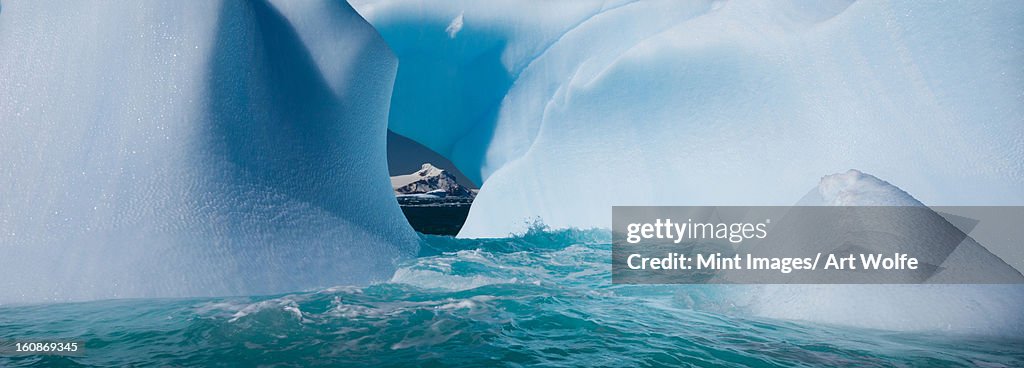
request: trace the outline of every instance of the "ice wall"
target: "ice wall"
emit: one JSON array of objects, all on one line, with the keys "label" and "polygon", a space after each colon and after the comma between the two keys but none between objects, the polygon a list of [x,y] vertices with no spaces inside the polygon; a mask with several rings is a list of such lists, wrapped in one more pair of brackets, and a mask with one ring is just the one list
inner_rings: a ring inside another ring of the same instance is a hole
[{"label": "ice wall", "polygon": [[522,230],[529,219],[538,218],[553,227],[609,227],[611,205],[788,205],[802,197],[805,186],[825,173],[856,167],[896,183],[930,205],[1024,205],[1024,106],[1020,98],[1024,85],[1024,34],[1018,31],[1024,21],[1024,3],[1013,1],[981,2],[882,1],[682,2],[641,1],[545,3],[453,1],[435,4],[404,0],[356,1],[354,6],[377,27],[401,60],[390,122],[392,129],[449,157],[467,175],[485,179],[460,237],[501,236]]},{"label": "ice wall", "polygon": [[270,293],[389,278],[396,260],[416,254],[417,239],[397,208],[388,181],[385,153],[386,118],[397,61],[378,34],[343,1],[111,1],[4,1],[0,16],[0,239],[0,303],[128,297],[225,295]]}]

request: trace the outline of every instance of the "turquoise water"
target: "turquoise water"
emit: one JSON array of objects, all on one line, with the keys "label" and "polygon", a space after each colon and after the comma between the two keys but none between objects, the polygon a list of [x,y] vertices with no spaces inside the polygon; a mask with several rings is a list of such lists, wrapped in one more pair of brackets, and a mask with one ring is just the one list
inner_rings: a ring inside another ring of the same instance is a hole
[{"label": "turquoise water", "polygon": [[406,366],[410,361],[425,366],[657,366],[661,365],[724,366],[1024,366],[1024,342],[1017,338],[960,336],[955,334],[903,333],[856,329],[748,317],[724,304],[714,307],[717,288],[709,286],[630,286],[610,284],[610,237],[603,231],[535,231],[508,239],[466,240],[424,235],[425,245],[420,257],[405,263],[391,281],[366,287],[342,287],[272,296],[184,299],[117,300],[82,303],[0,307],[0,340],[70,338],[84,342],[85,350],[80,356],[0,356],[0,366],[250,366],[263,365],[296,366]]}]

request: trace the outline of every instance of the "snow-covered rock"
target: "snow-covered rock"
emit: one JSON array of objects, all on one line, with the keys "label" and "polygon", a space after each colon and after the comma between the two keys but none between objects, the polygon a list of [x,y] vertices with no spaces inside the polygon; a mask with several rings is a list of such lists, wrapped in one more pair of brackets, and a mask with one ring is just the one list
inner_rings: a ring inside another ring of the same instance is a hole
[{"label": "snow-covered rock", "polygon": [[424,163],[418,171],[410,174],[391,177],[391,182],[394,192],[399,195],[414,194],[427,194],[442,197],[448,196],[461,197],[469,197],[475,195],[472,191],[458,183],[453,175],[447,171],[436,167],[429,163]]}]

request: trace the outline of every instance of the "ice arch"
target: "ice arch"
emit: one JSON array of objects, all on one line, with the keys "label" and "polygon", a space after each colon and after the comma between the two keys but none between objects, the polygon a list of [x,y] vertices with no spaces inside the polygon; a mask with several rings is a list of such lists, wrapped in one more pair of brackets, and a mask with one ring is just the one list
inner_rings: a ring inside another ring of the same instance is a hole
[{"label": "ice arch", "polygon": [[[409,0],[357,0],[353,5],[378,29],[401,60],[395,89],[411,86],[392,108],[423,111],[419,119],[391,118],[391,128],[448,156],[465,173],[477,172],[484,182],[460,237],[503,236],[536,217],[554,227],[609,227],[611,205],[792,205],[805,196],[808,183],[829,182],[823,175],[858,167],[903,188],[898,193],[913,193],[915,205],[1024,204],[1024,107],[1019,97],[1024,87],[1024,36],[1015,31],[1024,19],[1024,4],[913,1],[727,2],[627,1],[591,2],[454,1],[438,3]],[[1024,329],[1018,306],[1024,297],[1021,285],[926,285],[826,287],[787,286],[712,288],[711,305],[741,306],[754,315],[900,330],[948,330],[1017,335]],[[497,71],[503,83],[474,84],[469,74],[447,74],[462,67]],[[1017,272],[985,252],[974,249],[956,257],[977,258],[1001,271]],[[489,99],[467,114],[464,91],[480,91]],[[861,177],[853,172],[831,178]]]},{"label": "ice arch", "polygon": [[[987,204],[1024,204],[1024,107],[1019,96],[1024,87],[1024,37],[1017,31],[1024,16],[1024,4],[1012,1],[993,3],[905,1],[756,2],[596,1],[563,3],[452,1],[438,4],[407,0],[355,1],[354,6],[380,31],[401,60],[396,89],[408,86],[392,108],[425,111],[416,119],[391,119],[391,128],[448,156],[463,172],[483,178],[482,190],[460,236],[500,236],[521,230],[526,220],[538,217],[553,227],[608,227],[610,205],[675,204],[792,204],[801,197],[804,186],[825,174],[858,167],[895,183],[930,205]],[[496,70],[500,83],[478,82],[473,71]],[[464,67],[464,74],[445,74]],[[486,99],[472,102],[465,94]]]},{"label": "ice arch", "polygon": [[342,1],[264,1],[163,2],[4,1],[0,23],[0,192],[0,303],[128,297],[226,295],[270,293],[388,278],[396,260],[416,254],[417,239],[394,203],[387,177],[385,143],[387,109],[397,60],[373,28]]}]

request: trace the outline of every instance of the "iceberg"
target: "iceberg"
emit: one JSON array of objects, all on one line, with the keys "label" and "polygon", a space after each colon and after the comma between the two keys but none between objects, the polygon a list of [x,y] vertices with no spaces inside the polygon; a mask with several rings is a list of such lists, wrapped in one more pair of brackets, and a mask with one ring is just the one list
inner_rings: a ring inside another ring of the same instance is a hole
[{"label": "iceberg", "polygon": [[[385,154],[386,128],[436,150],[482,186],[459,237],[490,237],[522,232],[538,218],[552,228],[609,227],[612,205],[787,205],[802,197],[802,187],[822,174],[856,166],[903,187],[854,174],[831,177],[821,187],[821,203],[927,203],[931,205],[1024,205],[1024,104],[1019,103],[1024,77],[1024,38],[1015,30],[1024,16],[1024,2],[940,3],[919,1],[861,2],[660,1],[488,2],[461,0],[432,4],[414,0],[300,1],[165,3],[4,2],[0,11],[0,144],[0,303],[147,297],[262,294],[389,279],[398,260],[416,255],[419,239],[402,216],[389,183]],[[794,294],[792,287],[750,293],[749,310],[764,316],[905,329],[953,328],[1021,331],[1021,288],[926,285],[873,289],[863,301],[843,299],[841,287]],[[948,259],[1001,264],[970,247]],[[850,184],[875,197],[851,196]]]},{"label": "iceberg", "polygon": [[389,185],[385,153],[387,112],[398,61],[375,30],[343,1],[79,2],[4,2],[0,18],[0,135],[0,255],[0,303],[82,300],[108,298],[267,294],[343,284],[363,283],[390,278],[398,261],[416,254],[419,239],[403,218]]},{"label": "iceberg", "polygon": [[[705,1],[584,1],[561,3],[511,1],[434,3],[416,0],[355,0],[352,5],[379,30],[400,60],[388,127],[441,153],[482,186],[459,237],[498,237],[525,232],[538,218],[550,228],[609,228],[614,205],[790,205],[799,200],[805,205],[1024,205],[1024,107],[1019,98],[1024,81],[1024,38],[1016,30],[1024,16],[1024,4],[1005,0],[993,3],[905,1]],[[1018,311],[1024,295],[1021,285],[942,285],[942,273],[927,285],[791,285],[706,287],[717,295],[709,304],[735,306],[758,316],[896,330],[950,330],[973,333],[1020,335],[1024,330],[1024,318]],[[945,258],[1011,277],[1021,274],[971,240]],[[805,186],[825,174],[853,167],[878,176],[852,171],[823,178],[813,196],[805,197]]]},{"label": "iceberg", "polygon": [[1024,40],[1016,30],[1024,16],[1024,4],[1008,0],[993,3],[906,1],[759,2],[589,1],[558,3],[509,1],[428,3],[408,0],[356,0],[352,5],[378,29],[400,60],[389,122],[390,128],[447,156],[461,171],[483,185],[460,237],[490,237],[522,232],[537,217],[553,228],[609,227],[612,205],[790,205],[804,194],[801,189],[824,173],[856,167],[897,183],[929,205],[1024,205],[1024,123],[1020,92],[1024,82]]},{"label": "iceberg", "polygon": [[[973,334],[1017,336],[1024,334],[1024,314],[1020,313],[1020,306],[1024,301],[1024,286],[1021,273],[968,236],[951,254],[940,254],[945,260],[940,264],[939,271],[920,284],[884,285],[775,285],[741,286],[726,289],[736,305],[757,316],[889,330],[945,330]],[[869,174],[854,170],[823,177],[816,188],[806,195],[797,205],[805,206],[925,206],[920,201],[898,187]],[[920,231],[935,231],[937,226],[954,226],[946,221],[939,223],[920,224]],[[963,280],[1006,280],[1006,284],[965,284]],[[931,250],[938,254],[944,251],[937,246]]]}]

